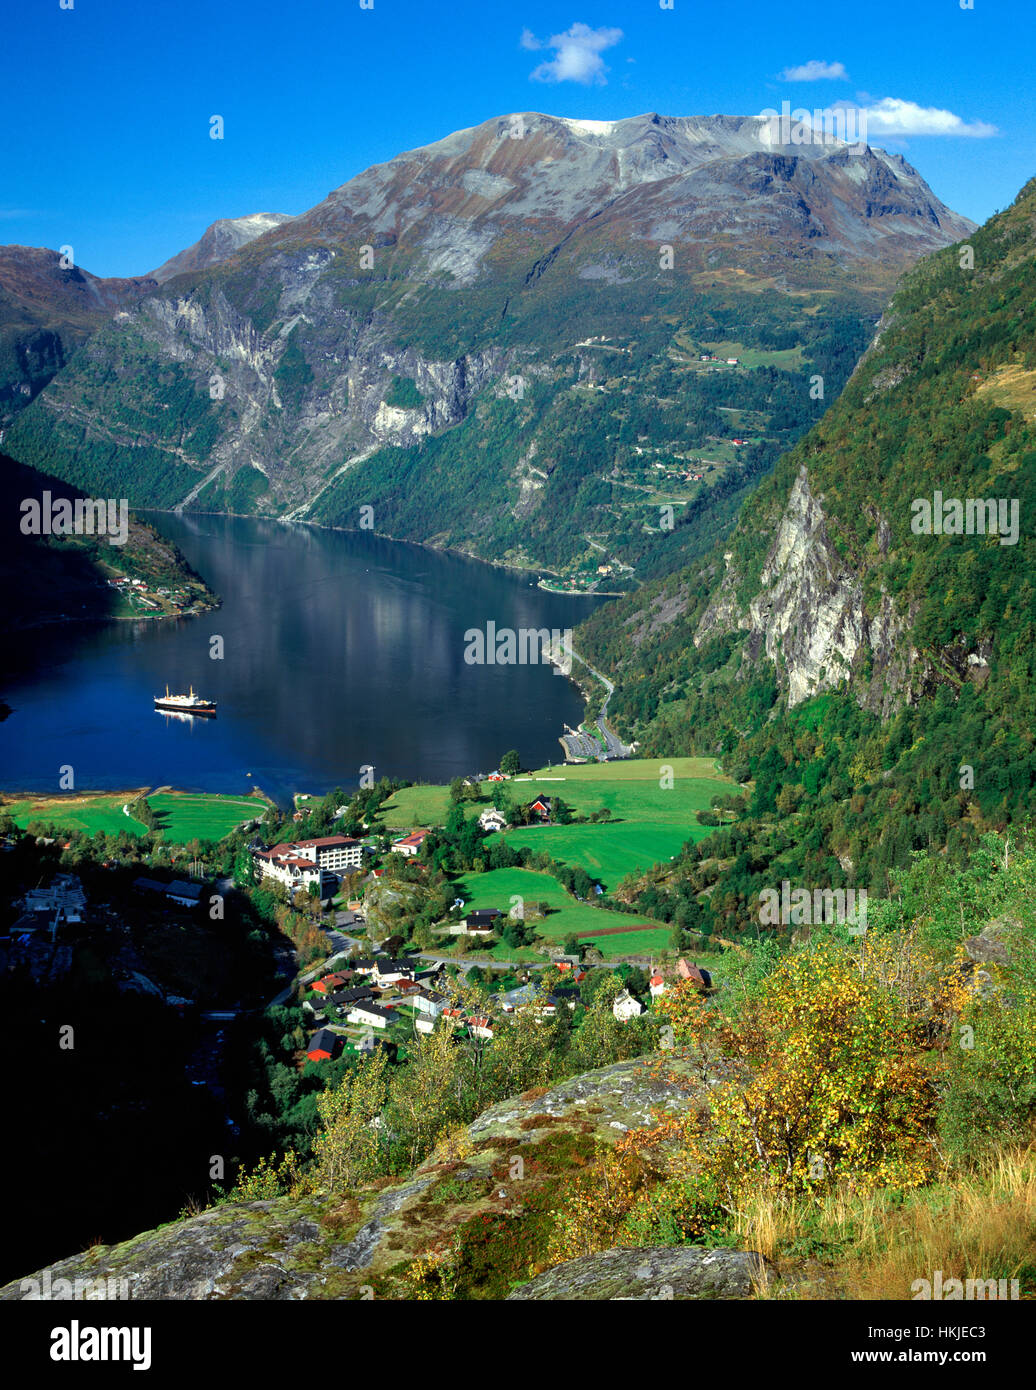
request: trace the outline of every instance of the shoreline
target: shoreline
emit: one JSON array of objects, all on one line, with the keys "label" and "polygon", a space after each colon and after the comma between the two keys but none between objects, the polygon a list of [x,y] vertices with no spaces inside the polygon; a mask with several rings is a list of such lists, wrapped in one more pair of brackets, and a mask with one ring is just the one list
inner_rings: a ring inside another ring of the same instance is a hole
[{"label": "shoreline", "polygon": [[82,624],[105,624],[111,622],[152,622],[199,617],[206,613],[215,611],[222,607],[222,599],[214,595],[214,602],[198,609],[178,613],[124,614],[57,615],[35,619],[0,629],[0,635],[11,636],[40,629],[57,624],[77,623]]},{"label": "shoreline", "polygon": [[271,522],[288,526],[301,526],[347,534],[361,534],[398,544],[414,546],[440,554],[457,555],[481,564],[519,574],[539,576],[537,586],[555,595],[565,597],[592,598],[623,597],[636,590],[616,591],[575,591],[555,589],[542,582],[544,576],[549,575],[560,579],[558,572],[545,565],[522,565],[498,559],[488,558],[458,546],[437,545],[431,542],[401,537],[376,530],[362,531],[358,528],[338,526],[309,519],[252,513],[195,509],[181,511],[176,508],[134,507],[133,511],[158,515],[232,517],[246,520]]},{"label": "shoreline", "polygon": [[131,798],[164,794],[190,796],[200,796],[242,800],[253,798],[267,806],[276,804],[272,798],[260,788],[251,783],[245,792],[216,792],[163,784],[159,786],[146,785],[130,788],[93,788],[85,790],[52,793],[21,789],[11,790],[0,788],[0,814],[4,813],[4,808],[14,802],[27,801],[42,803],[62,803],[73,804],[77,801],[87,801],[99,798]]}]

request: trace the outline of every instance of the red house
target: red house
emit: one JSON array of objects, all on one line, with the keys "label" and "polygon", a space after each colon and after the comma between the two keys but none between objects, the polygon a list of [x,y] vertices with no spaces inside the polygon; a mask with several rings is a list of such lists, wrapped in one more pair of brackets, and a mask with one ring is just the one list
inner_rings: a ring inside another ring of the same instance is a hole
[{"label": "red house", "polygon": [[307,1056],[309,1060],[314,1061],[332,1060],[337,1054],[341,1046],[341,1038],[329,1029],[323,1028],[312,1036],[307,1047]]},{"label": "red house", "polygon": [[311,988],[316,992],[323,994],[331,993],[339,989],[352,978],[352,972],[332,973],[311,984]]}]

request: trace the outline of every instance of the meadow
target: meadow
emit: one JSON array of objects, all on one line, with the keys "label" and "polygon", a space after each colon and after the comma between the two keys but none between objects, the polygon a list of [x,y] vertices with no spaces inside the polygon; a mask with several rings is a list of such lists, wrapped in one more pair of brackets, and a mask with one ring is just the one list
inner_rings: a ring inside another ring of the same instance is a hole
[{"label": "meadow", "polygon": [[219,840],[243,821],[261,818],[265,812],[269,803],[258,795],[237,797],[221,794],[196,794],[174,791],[163,791],[147,797],[155,813],[158,827],[162,831],[166,840],[182,844],[194,839]]},{"label": "meadow", "polygon": [[[734,785],[718,771],[713,758],[685,757],[666,760],[632,760],[598,763],[553,765],[509,779],[505,786],[514,802],[529,802],[543,795],[558,795],[580,815],[607,809],[612,817],[603,823],[519,827],[504,833],[515,846],[543,851],[559,862],[584,869],[610,893],[627,874],[647,871],[672,859],[688,840],[699,840],[711,832],[697,823],[695,813],[708,807],[712,796],[732,791]],[[572,932],[598,946],[609,957],[657,952],[668,946],[671,928],[575,901],[552,876],[526,869],[502,869],[468,877],[456,885],[468,908],[497,907],[509,911],[512,896],[546,902],[556,910],[536,925],[543,935],[558,939]],[[421,785],[398,791],[382,809],[381,822],[392,829],[443,825],[449,810],[449,792],[446,786]],[[532,959],[534,955],[498,944],[491,953],[500,957]],[[496,784],[482,783],[482,795],[491,795]],[[484,808],[485,803],[468,808],[469,816]],[[615,926],[623,929],[618,935],[606,932]]]},{"label": "meadow", "polygon": [[139,793],[131,791],[113,795],[90,794],[26,799],[7,802],[1,808],[23,829],[32,821],[51,823],[67,831],[79,831],[92,835],[98,832],[115,835],[125,832],[137,836],[146,834],[146,826],[123,813],[122,807]]},{"label": "meadow", "polygon": [[[544,901],[553,910],[544,918],[534,918],[535,929],[542,936],[558,940],[571,933],[597,946],[609,958],[665,949],[672,929],[647,918],[618,913],[572,898],[550,874],[521,868],[509,868],[468,875],[457,882],[456,887],[468,910],[495,907],[509,913],[515,898],[530,906]],[[500,942],[489,952],[496,957],[511,959],[537,959],[535,952],[512,949]],[[622,928],[621,932],[611,933],[613,928]]]},{"label": "meadow", "polygon": [[[268,803],[258,796],[236,797],[219,794],[197,794],[163,790],[147,797],[156,815],[157,826],[167,842],[186,843],[193,839],[219,840],[243,820],[261,817]],[[147,830],[141,822],[125,814],[122,807],[139,795],[139,790],[126,792],[30,798],[7,802],[2,808],[23,829],[32,821],[48,822],[65,831],[80,831],[92,835],[99,831],[113,836],[125,832],[138,837]]]}]

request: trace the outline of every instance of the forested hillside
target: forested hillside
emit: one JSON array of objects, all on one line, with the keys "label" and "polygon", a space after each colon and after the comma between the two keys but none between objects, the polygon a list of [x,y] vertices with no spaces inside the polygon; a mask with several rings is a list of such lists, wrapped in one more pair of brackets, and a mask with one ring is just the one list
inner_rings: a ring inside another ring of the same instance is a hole
[{"label": "forested hillside", "polygon": [[[1029,183],[1014,204],[960,245],[933,254],[904,278],[871,349],[838,401],[753,493],[729,538],[704,561],[596,612],[577,633],[576,646],[619,683],[608,713],[647,755],[716,751],[744,788],[745,817],[691,851],[638,898],[642,909],[729,931],[752,924],[759,888],[780,879],[887,890],[887,872],[921,848],[970,844],[981,830],[1027,819],[1034,805],[1033,668],[1035,647],[1032,519],[1036,485],[1036,343],[1030,307],[1036,287],[1036,182]],[[1004,525],[1002,534],[950,534],[972,499],[999,503],[971,514]],[[924,534],[925,502],[945,519],[944,534]]]}]

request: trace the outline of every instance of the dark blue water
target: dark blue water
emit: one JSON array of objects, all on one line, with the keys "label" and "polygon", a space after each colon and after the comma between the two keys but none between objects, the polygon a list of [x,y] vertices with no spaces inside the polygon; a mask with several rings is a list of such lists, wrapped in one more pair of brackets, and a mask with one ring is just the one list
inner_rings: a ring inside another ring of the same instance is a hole
[{"label": "dark blue water", "polygon": [[[238,518],[152,514],[148,519],[173,540],[223,601],[221,609],[194,619],[117,622],[85,628],[72,623],[20,635],[0,693],[14,711],[0,726],[0,784],[5,790],[59,791],[60,767],[71,764],[78,789],[170,785],[195,790],[238,792],[256,784],[282,802],[294,792],[354,787],[367,763],[380,775],[432,782],[496,767],[503,752],[513,747],[533,766],[560,759],[559,734],[582,717],[582,701],[574,685],[548,665],[478,666],[464,663],[464,630],[474,627],[572,628],[598,601],[548,594],[525,577],[457,557],[367,536]],[[173,691],[193,689],[219,702],[216,719],[183,721],[154,712],[152,700],[168,684]],[[210,660],[210,636],[224,637],[224,660]]]}]

